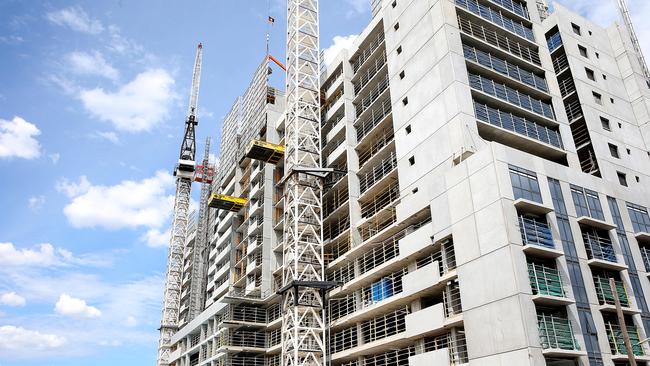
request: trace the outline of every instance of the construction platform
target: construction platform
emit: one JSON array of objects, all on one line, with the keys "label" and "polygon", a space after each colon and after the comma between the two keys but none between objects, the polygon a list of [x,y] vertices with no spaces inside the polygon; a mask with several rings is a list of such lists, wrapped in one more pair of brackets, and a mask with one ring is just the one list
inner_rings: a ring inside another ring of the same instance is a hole
[{"label": "construction platform", "polygon": [[216,194],[212,194],[208,202],[209,207],[214,208],[235,212],[239,211],[243,206],[247,204],[248,200],[244,198],[235,197],[214,193]]},{"label": "construction platform", "polygon": [[263,161],[272,164],[276,164],[283,158],[285,150],[284,146],[263,141],[259,140],[253,140],[248,146],[246,152],[246,157],[251,159]]}]

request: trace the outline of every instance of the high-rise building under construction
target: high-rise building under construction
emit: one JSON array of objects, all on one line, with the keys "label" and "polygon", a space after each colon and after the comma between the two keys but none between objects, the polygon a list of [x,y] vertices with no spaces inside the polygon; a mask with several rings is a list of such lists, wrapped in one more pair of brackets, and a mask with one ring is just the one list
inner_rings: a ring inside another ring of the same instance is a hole
[{"label": "high-rise building under construction", "polygon": [[[327,280],[339,284],[327,294],[327,362],[333,366],[542,365],[628,365],[628,347],[639,365],[650,362],[650,216],[650,82],[638,43],[625,13],[622,21],[605,29],[555,3],[551,12],[541,0],[372,0],[373,17],[350,49],[342,50],[321,75],[321,164],[335,172],[323,180],[322,228]],[[287,102],[284,93],[268,84],[269,69],[281,72],[267,55],[254,73],[252,81],[224,119],[219,150],[220,163],[211,186],[204,285],[200,313],[181,308],[180,329],[172,336],[169,362],[177,366],[282,366],[282,303],[285,202],[283,161]],[[194,267],[191,252],[186,250],[183,279]],[[192,299],[192,287],[183,282],[181,299]]]}]

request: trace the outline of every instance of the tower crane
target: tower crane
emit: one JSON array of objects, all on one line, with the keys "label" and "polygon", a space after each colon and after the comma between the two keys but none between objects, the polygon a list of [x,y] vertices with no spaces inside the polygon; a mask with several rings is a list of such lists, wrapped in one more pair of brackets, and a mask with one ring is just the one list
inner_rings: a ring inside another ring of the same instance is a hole
[{"label": "tower crane", "polygon": [[188,115],[185,124],[185,130],[180,152],[179,159],[174,171],[176,179],[176,190],[165,284],[157,362],[157,366],[168,366],[171,350],[171,337],[178,330],[181,283],[182,279],[183,253],[187,233],[188,215],[192,182],[194,178],[195,168],[195,155],[196,149],[195,130],[198,123],[197,116],[197,107],[202,61],[202,43],[198,44],[196,52],[189,103]]},{"label": "tower crane", "polygon": [[322,200],[323,178],[332,170],[321,168],[320,81],[319,7],[319,0],[287,0],[287,35],[286,92],[287,104],[284,159],[285,174],[283,178],[285,202],[285,216],[283,256],[283,287],[278,291],[282,296],[283,319],[282,324],[282,365],[287,366],[324,366],[326,361],[327,329],[325,314],[327,291],[333,287],[334,283],[326,281],[322,229]]}]

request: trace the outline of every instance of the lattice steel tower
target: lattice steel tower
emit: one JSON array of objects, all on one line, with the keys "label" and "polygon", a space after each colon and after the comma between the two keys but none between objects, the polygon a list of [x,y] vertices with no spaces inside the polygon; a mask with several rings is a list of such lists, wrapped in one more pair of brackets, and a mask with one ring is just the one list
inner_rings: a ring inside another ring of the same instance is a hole
[{"label": "lattice steel tower", "polygon": [[175,198],[165,285],[159,343],[157,365],[162,366],[168,365],[171,351],[171,337],[178,330],[180,298],[183,264],[183,252],[186,239],[191,188],[195,170],[195,152],[196,148],[195,129],[198,122],[196,115],[202,60],[202,43],[197,46],[189,104],[188,116],[185,125],[184,138],[182,142],[178,164],[176,165],[174,173],[176,177],[176,193]]},{"label": "lattice steel tower", "polygon": [[287,0],[287,102],[284,191],[285,199],[285,217],[283,259],[283,287],[279,292],[283,294],[282,353],[282,364],[286,366],[320,366],[325,364],[326,348],[325,295],[330,285],[325,280],[322,231],[322,191],[324,170],[321,166],[320,123],[320,64],[319,31],[319,0]]}]

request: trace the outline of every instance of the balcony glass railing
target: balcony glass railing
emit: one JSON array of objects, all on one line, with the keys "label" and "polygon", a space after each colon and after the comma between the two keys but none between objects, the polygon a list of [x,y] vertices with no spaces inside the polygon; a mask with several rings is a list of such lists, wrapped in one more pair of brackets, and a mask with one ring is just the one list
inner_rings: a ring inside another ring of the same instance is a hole
[{"label": "balcony glass railing", "polygon": [[480,3],[476,0],[456,0],[456,4],[465,9],[507,30],[533,42],[535,41],[534,33],[530,27],[520,22],[503,15],[500,11]]},{"label": "balcony glass railing", "polygon": [[554,146],[558,148],[563,149],[560,133],[557,131],[529,120],[495,108],[489,107],[478,102],[474,102],[476,116],[479,120],[490,124],[534,139]]},{"label": "balcony glass railing", "polygon": [[491,69],[518,81],[545,92],[548,92],[548,87],[545,79],[519,67],[514,64],[496,56],[490,53],[479,50],[474,47],[466,45],[463,45],[464,53],[465,58],[469,60]]},{"label": "balcony glass railing", "polygon": [[519,216],[519,222],[522,239],[524,245],[535,245],[553,249],[555,246],[550,228],[545,220],[533,217]]},{"label": "balcony glass railing", "polygon": [[583,238],[585,245],[586,251],[589,259],[596,259],[603,260],[616,263],[617,261],[615,252],[612,244],[610,240],[606,238],[598,236],[588,232],[583,233]]},{"label": "balcony glass railing", "polygon": [[553,349],[576,350],[581,350],[578,343],[574,336],[570,321],[566,318],[542,313],[538,315],[538,328],[540,337],[540,341],[543,349]]},{"label": "balcony glass railing", "polygon": [[475,89],[524,109],[553,120],[555,119],[552,106],[550,104],[537,99],[510,87],[504,84],[498,83],[486,77],[480,75],[469,73],[469,82],[471,87]]},{"label": "balcony glass railing", "polygon": [[[604,276],[597,275],[593,277],[593,278],[597,296],[600,305],[615,305],[615,299],[610,284],[609,278]],[[615,284],[621,306],[628,307],[629,303],[628,298],[624,284],[621,280],[615,280]]]},{"label": "balcony glass railing", "polygon": [[557,269],[545,264],[532,262],[528,262],[528,270],[531,287],[534,295],[544,295],[560,297],[565,297],[564,287],[559,273]]}]

